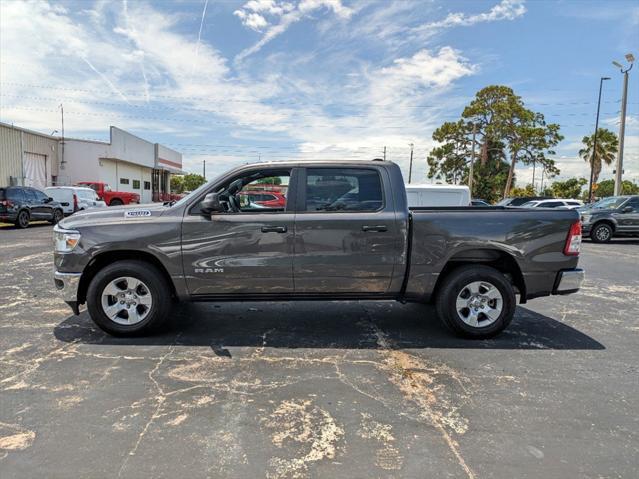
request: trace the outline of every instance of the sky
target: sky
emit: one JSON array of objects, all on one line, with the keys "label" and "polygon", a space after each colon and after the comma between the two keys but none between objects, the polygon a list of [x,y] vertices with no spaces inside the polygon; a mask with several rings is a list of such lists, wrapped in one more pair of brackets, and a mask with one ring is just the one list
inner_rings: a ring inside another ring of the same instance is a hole
[{"label": "sky", "polygon": [[[543,113],[547,121],[559,124],[564,137],[554,157],[561,172],[557,179],[588,175],[587,163],[578,157],[582,137],[594,132],[599,78],[605,76],[599,125],[618,133],[622,75],[611,63],[631,51],[639,59],[639,3],[634,1],[414,0],[353,0],[41,1],[3,0],[0,4],[0,121],[48,133],[61,130],[60,103],[64,106],[65,136],[108,141],[110,124],[184,153],[184,170],[201,173],[204,160],[208,179],[236,165],[257,161],[299,159],[370,159],[383,156],[399,164],[407,178],[410,144],[414,144],[414,182],[428,182],[426,156],[433,147],[432,132],[445,121],[455,121],[478,90],[491,84],[510,85],[530,109]],[[639,182],[639,69],[630,72],[624,165],[625,177]],[[518,186],[531,182],[533,170],[519,165],[516,171]],[[612,178],[614,166],[605,166],[601,178]]]}]

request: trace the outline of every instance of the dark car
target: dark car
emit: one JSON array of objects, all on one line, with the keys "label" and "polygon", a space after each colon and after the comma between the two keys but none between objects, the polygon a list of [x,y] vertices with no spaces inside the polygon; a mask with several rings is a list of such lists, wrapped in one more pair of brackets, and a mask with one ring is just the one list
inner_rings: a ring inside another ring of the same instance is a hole
[{"label": "dark car", "polygon": [[489,203],[484,200],[480,199],[472,199],[471,202],[471,206],[491,206]]},{"label": "dark car", "polygon": [[590,236],[593,242],[602,243],[610,241],[615,236],[628,236],[639,235],[639,195],[625,196],[607,197],[593,204],[579,209],[581,215],[584,236]]},{"label": "dark car", "polygon": [[526,203],[531,201],[540,200],[552,199],[551,197],[545,196],[532,196],[528,197],[518,197],[506,198],[497,203],[496,206],[504,206],[517,207],[521,206]]},{"label": "dark car", "polygon": [[62,206],[43,192],[35,188],[19,186],[0,187],[0,221],[13,223],[20,228],[27,228],[31,220],[45,220],[55,224],[64,218]]}]

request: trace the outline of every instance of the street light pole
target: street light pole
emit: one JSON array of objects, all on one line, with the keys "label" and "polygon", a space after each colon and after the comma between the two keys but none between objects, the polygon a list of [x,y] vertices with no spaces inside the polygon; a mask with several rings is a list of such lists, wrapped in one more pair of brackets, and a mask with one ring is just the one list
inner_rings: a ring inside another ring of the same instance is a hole
[{"label": "street light pole", "polygon": [[624,139],[625,135],[625,125],[627,101],[628,73],[632,68],[634,64],[634,56],[631,54],[627,54],[626,58],[630,65],[627,69],[624,70],[623,66],[617,62],[613,62],[614,65],[619,67],[624,77],[621,105],[621,117],[619,135],[618,152],[616,166],[614,189],[614,195],[618,196],[622,194],[623,186],[622,182],[623,168]]},{"label": "street light pole", "polygon": [[411,182],[412,177],[413,157],[413,153],[414,145],[415,144],[411,143],[409,145],[411,149],[410,152],[409,174],[408,181],[409,185]]},{"label": "street light pole", "polygon": [[603,81],[611,79],[608,77],[600,77],[600,85],[598,99],[596,119],[595,130],[593,142],[593,146],[592,153],[590,161],[590,173],[589,188],[588,201],[591,202],[593,201],[593,192],[594,170],[594,163],[596,151],[597,143],[598,128],[600,109],[602,90]]}]

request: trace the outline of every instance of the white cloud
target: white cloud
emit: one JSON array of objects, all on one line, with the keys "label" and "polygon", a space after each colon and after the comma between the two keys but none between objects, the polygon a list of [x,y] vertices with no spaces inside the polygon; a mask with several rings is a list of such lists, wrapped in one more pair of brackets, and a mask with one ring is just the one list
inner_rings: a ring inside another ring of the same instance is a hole
[{"label": "white cloud", "polygon": [[275,0],[251,0],[233,13],[242,21],[243,25],[257,31],[264,31],[262,38],[255,44],[241,52],[235,59],[239,61],[259,51],[264,46],[278,36],[282,34],[293,24],[307,17],[312,13],[323,8],[330,10],[340,19],[349,19],[353,13],[353,10],[343,5],[341,0],[302,0],[296,5],[285,1],[279,2]]},{"label": "white cloud", "polygon": [[422,25],[415,29],[415,32],[422,33],[431,34],[440,30],[458,26],[470,26],[481,23],[509,20],[514,20],[522,16],[526,13],[525,0],[502,0],[501,2],[493,6],[489,11],[476,14],[469,14],[458,12],[450,13],[442,20],[432,22]]},{"label": "white cloud", "polygon": [[423,86],[446,87],[459,78],[477,73],[478,67],[469,63],[458,51],[447,46],[441,48],[436,54],[432,54],[429,50],[425,49],[419,51],[409,58],[401,58],[394,60],[393,66],[381,69],[380,74],[383,81],[390,83],[389,87],[393,89],[402,89],[407,86],[411,88]]}]

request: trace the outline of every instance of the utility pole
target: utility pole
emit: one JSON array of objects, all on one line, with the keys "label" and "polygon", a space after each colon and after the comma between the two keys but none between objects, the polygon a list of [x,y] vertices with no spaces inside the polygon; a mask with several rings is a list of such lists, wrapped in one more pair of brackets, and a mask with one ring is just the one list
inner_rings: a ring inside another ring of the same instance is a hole
[{"label": "utility pole", "polygon": [[409,171],[409,175],[408,182],[410,185],[412,177],[413,155],[413,151],[414,145],[415,144],[411,143],[409,145],[411,149],[410,154]]},{"label": "utility pole", "polygon": [[65,169],[65,163],[64,154],[65,142],[64,119],[64,112],[63,105],[62,102],[59,106],[61,111],[61,131],[60,154],[61,152],[60,167],[61,169]]},{"label": "utility pole", "polygon": [[469,174],[468,184],[470,192],[471,200],[473,196],[473,191],[474,169],[475,156],[476,136],[476,124],[473,122],[472,144],[471,151],[471,158]]},{"label": "utility pole", "polygon": [[386,160],[386,146],[384,146],[383,149],[383,158],[385,162]]},{"label": "utility pole", "polygon": [[630,65],[631,66],[624,70],[623,66],[617,62],[612,63],[619,68],[624,77],[621,105],[621,117],[619,135],[618,153],[617,157],[614,188],[614,195],[618,196],[622,194],[623,184],[622,185],[623,165],[624,142],[627,99],[628,77],[628,73],[632,68],[635,60],[633,55],[629,53],[625,56]]},{"label": "utility pole", "polygon": [[598,98],[596,120],[594,137],[593,142],[593,148],[591,157],[590,162],[590,173],[589,188],[588,201],[591,202],[593,201],[593,192],[594,170],[594,164],[597,144],[598,126],[599,119],[602,89],[603,81],[611,79],[608,77],[600,77],[600,85]]},{"label": "utility pole", "polygon": [[206,181],[206,160],[203,160],[203,176]]}]

